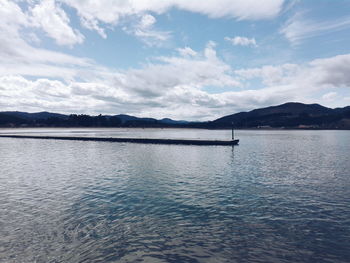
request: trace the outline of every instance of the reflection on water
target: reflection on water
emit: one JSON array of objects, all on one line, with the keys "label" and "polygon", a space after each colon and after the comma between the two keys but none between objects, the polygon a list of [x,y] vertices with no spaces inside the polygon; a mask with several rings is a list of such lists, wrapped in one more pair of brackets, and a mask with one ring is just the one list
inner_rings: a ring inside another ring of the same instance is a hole
[{"label": "reflection on water", "polygon": [[[348,160],[350,149],[350,133],[343,131],[238,131],[237,136],[242,141],[239,147],[205,146],[151,145],[119,143],[18,139],[0,138],[0,262],[270,262],[347,262],[350,256],[348,249],[350,241],[350,166]],[[147,130],[154,136],[197,136],[201,138],[229,139],[230,131],[182,130]],[[113,133],[113,129],[101,133]],[[141,134],[139,130],[129,132]]]}]

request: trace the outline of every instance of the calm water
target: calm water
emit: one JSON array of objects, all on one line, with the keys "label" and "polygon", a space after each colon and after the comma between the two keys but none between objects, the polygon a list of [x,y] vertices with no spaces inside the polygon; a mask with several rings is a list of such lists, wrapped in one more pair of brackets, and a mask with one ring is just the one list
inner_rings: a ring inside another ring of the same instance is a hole
[{"label": "calm water", "polygon": [[[0,262],[350,262],[350,131],[237,131],[236,135],[241,141],[238,147],[213,146],[142,145],[138,144],[0,138]],[[70,135],[143,137],[197,138],[230,139],[230,131],[184,130],[131,130],[125,129],[67,130],[21,130],[21,132],[56,133]]]}]

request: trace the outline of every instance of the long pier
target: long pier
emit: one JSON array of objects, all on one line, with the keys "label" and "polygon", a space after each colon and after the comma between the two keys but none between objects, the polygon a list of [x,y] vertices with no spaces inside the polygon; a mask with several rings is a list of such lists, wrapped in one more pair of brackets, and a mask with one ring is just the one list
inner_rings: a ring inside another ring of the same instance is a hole
[{"label": "long pier", "polygon": [[65,136],[54,136],[36,135],[38,136],[30,135],[23,135],[1,134],[0,138],[9,138],[32,139],[36,139],[57,140],[61,140],[84,141],[92,141],[109,142],[130,143],[153,144],[164,144],[187,145],[220,146],[231,146],[238,145],[239,140],[207,140],[185,139],[164,139],[142,138],[125,138],[103,137],[81,137],[83,136],[78,137],[74,136],[75,137]]}]

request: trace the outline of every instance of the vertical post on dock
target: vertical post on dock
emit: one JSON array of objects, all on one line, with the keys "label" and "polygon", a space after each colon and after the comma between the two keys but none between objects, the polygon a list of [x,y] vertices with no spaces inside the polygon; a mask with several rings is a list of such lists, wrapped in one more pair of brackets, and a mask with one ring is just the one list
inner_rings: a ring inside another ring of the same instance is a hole
[{"label": "vertical post on dock", "polygon": [[234,139],[234,130],[233,121],[232,124],[232,142]]}]

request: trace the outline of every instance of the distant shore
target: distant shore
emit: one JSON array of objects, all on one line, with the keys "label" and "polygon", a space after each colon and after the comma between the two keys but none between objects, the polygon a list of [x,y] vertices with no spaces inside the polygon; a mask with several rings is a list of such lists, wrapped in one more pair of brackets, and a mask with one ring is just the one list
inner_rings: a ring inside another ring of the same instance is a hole
[{"label": "distant shore", "polygon": [[236,129],[291,129],[314,130],[350,130],[350,106],[339,108],[331,109],[318,104],[306,104],[294,102],[291,102],[280,105],[257,109],[247,112],[241,112],[229,115],[210,121],[197,121],[175,120],[168,118],[159,119],[144,117],[138,117],[124,114],[114,115],[102,115],[92,116],[84,114],[73,114],[67,115],[58,113],[44,112],[31,113],[14,111],[0,112],[0,127],[11,128],[23,127],[24,128],[73,128],[133,128],[189,128],[212,129],[231,129],[232,127]]},{"label": "distant shore", "polygon": [[[231,130],[233,129],[228,127],[226,128],[218,128],[196,127],[103,127],[99,126],[93,127],[83,127],[72,126],[62,127],[42,126],[25,126],[21,127],[0,127],[0,131],[10,130],[14,130],[37,129],[53,129],[51,130],[60,129],[75,129],[79,130],[80,129],[84,130],[93,129],[134,129],[138,130],[165,129],[175,129],[182,130],[187,129],[210,130]],[[255,130],[253,131],[260,130],[264,131],[273,130],[277,131],[280,130],[318,130],[320,131],[325,130],[343,130],[345,131],[350,130],[350,128],[310,128],[302,127],[304,128],[296,127],[262,127],[264,128],[258,127],[234,127],[233,130]]]}]

